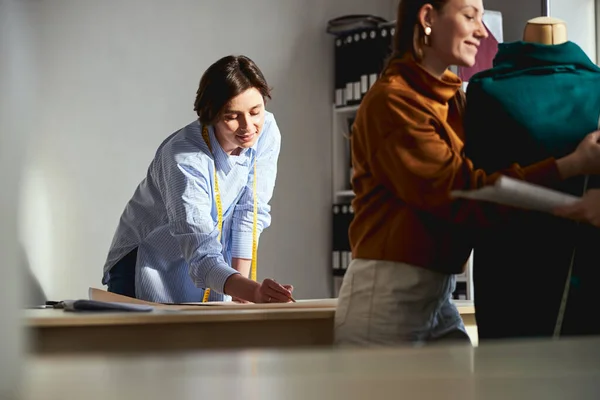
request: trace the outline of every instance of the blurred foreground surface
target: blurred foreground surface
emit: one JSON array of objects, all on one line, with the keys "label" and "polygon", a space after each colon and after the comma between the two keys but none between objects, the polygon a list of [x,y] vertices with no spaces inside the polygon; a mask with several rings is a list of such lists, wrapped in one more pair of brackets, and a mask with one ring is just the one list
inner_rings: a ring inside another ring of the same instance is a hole
[{"label": "blurred foreground surface", "polygon": [[281,399],[294,400],[340,399],[349,400],[370,398],[451,399],[600,399],[600,338],[583,338],[554,341],[524,341],[488,344],[475,348],[460,346],[415,348],[411,349],[332,349],[324,351],[256,351],[187,353],[163,355],[102,357],[37,357],[29,360],[25,379],[26,399],[34,400],[84,399],[88,400],[123,399],[135,400],[194,399],[216,396],[223,399]]}]

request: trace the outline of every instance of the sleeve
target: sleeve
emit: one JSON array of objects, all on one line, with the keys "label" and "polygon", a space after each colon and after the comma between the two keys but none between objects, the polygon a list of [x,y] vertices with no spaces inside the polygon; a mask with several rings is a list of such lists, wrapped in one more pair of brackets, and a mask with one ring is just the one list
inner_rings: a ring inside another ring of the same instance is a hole
[{"label": "sleeve", "polygon": [[[369,160],[374,176],[379,180],[402,201],[415,208],[438,216],[455,223],[486,224],[496,218],[499,211],[507,208],[478,202],[465,200],[452,201],[449,195],[450,191],[475,189],[493,183],[501,174],[515,178],[543,185],[560,180],[555,159],[548,159],[525,168],[515,164],[504,170],[488,175],[484,171],[473,168],[473,163],[462,154],[458,154],[447,142],[448,135],[444,128],[424,110],[412,105],[397,95],[391,94],[386,105],[388,109],[392,128],[389,132],[377,132],[376,136],[385,137]],[[375,130],[383,125],[374,123]]]},{"label": "sleeve", "polygon": [[203,165],[198,155],[176,155],[172,157],[164,157],[161,161],[157,173],[157,184],[166,207],[168,222],[171,234],[177,241],[189,266],[189,274],[198,288],[209,288],[218,292],[223,293],[224,284],[228,277],[238,272],[227,264],[222,255],[222,246],[218,239],[218,229],[211,214],[213,206],[211,185],[209,177],[214,172],[208,164]]},{"label": "sleeve", "polygon": [[[270,204],[275,184],[277,172],[277,166],[281,143],[281,137],[279,129],[274,118],[269,113],[269,118],[265,122],[264,128],[256,148],[256,159],[257,181],[257,206],[258,210],[257,225],[257,236],[271,224]],[[254,160],[252,160],[247,183],[239,200],[234,209],[232,229],[232,257],[250,259],[252,258],[252,239],[254,199],[253,184],[255,178],[254,173]]]}]

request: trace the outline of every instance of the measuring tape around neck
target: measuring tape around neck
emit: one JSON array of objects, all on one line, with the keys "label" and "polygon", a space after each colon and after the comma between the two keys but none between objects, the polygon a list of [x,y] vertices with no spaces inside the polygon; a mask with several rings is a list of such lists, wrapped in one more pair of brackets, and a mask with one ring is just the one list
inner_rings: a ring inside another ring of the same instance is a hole
[{"label": "measuring tape around neck", "polygon": [[[251,270],[250,272],[252,280],[257,281],[257,214],[258,212],[256,183],[257,181],[257,176],[256,155],[255,157],[253,169],[254,169],[253,186],[253,219],[252,242],[252,253]],[[218,182],[216,163],[215,161],[214,168],[215,194],[215,199],[218,219],[217,226],[219,231],[218,240],[221,241],[223,220],[223,212],[220,192]],[[207,126],[203,126],[202,133],[203,138],[214,158],[214,153],[213,153]],[[211,289],[206,287],[202,302],[208,302]]]}]

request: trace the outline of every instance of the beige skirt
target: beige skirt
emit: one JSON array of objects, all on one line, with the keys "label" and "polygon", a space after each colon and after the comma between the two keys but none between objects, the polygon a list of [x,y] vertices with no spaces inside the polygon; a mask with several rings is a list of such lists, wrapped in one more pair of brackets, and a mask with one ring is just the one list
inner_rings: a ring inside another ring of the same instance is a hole
[{"label": "beige skirt", "polygon": [[405,345],[420,344],[433,341],[452,340],[470,344],[470,340],[460,315],[452,300],[452,294],[455,288],[455,276],[441,273],[403,263],[373,260],[355,259],[351,263],[346,273],[340,290],[338,304],[335,315],[335,343],[341,345]]}]

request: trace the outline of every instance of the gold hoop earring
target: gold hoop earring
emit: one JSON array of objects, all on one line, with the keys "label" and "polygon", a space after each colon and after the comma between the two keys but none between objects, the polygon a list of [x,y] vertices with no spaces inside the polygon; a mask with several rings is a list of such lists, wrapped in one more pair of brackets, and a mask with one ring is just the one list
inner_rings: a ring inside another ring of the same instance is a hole
[{"label": "gold hoop earring", "polygon": [[425,45],[429,45],[430,42],[429,37],[431,34],[432,30],[430,26],[428,26],[424,28],[424,35],[425,33],[424,39],[424,43]]}]

